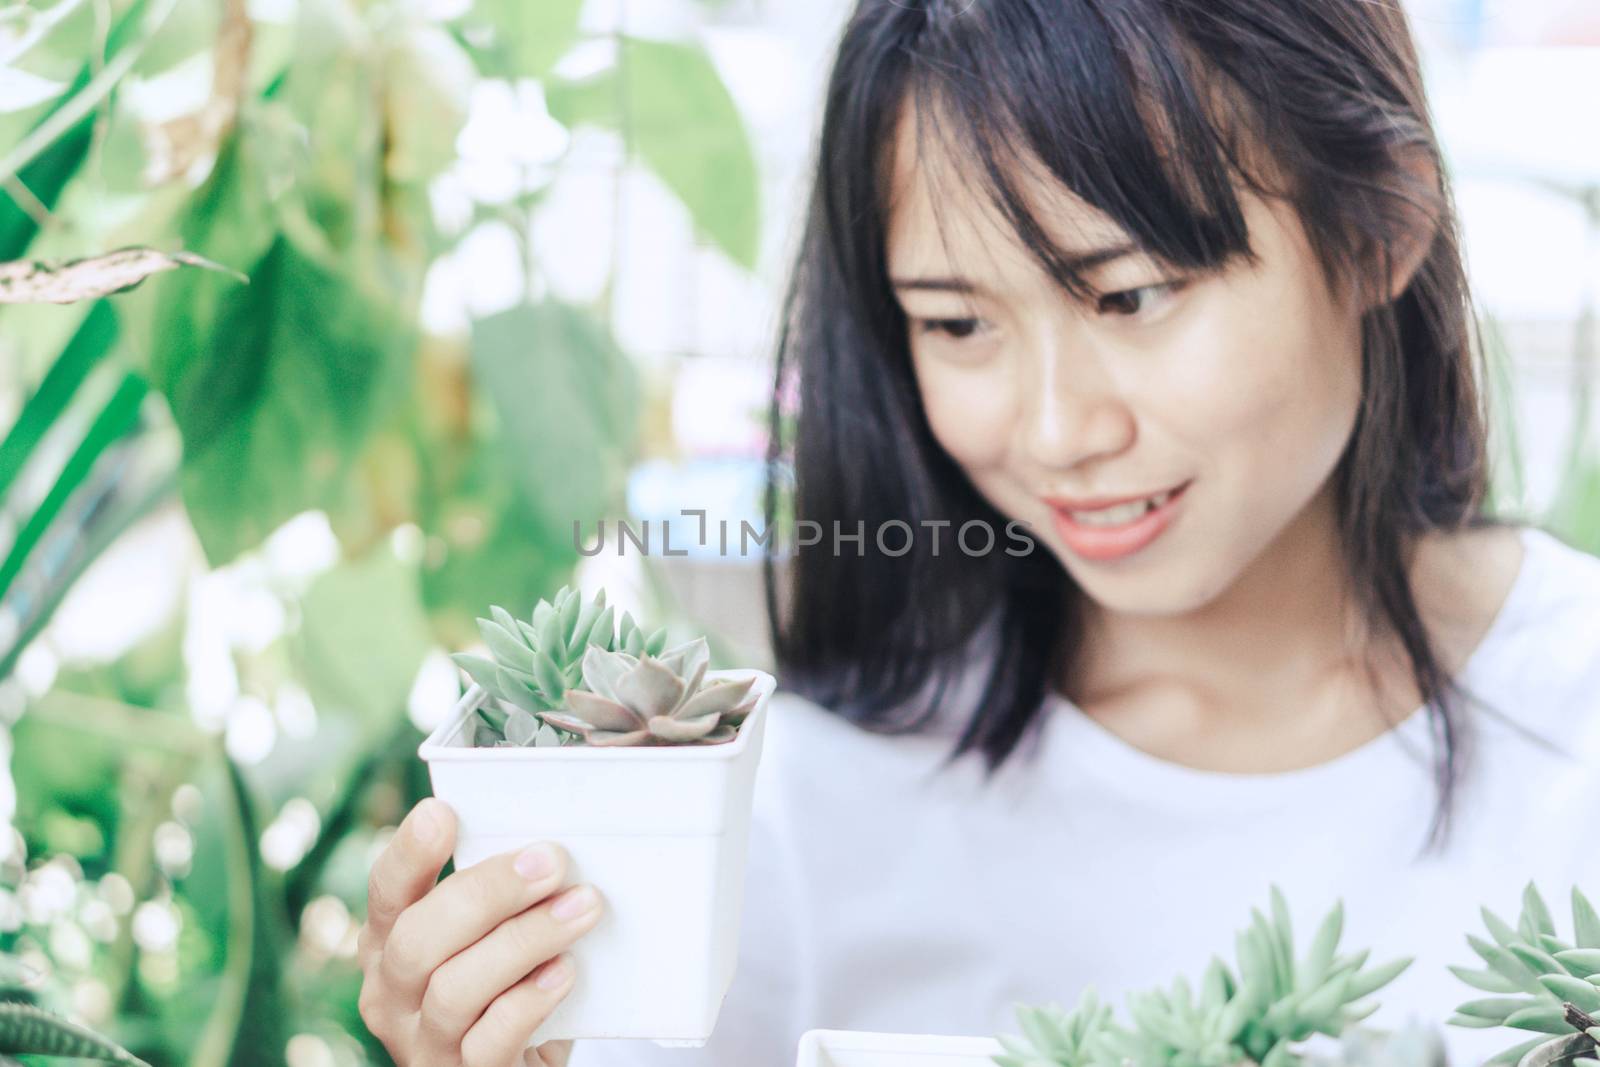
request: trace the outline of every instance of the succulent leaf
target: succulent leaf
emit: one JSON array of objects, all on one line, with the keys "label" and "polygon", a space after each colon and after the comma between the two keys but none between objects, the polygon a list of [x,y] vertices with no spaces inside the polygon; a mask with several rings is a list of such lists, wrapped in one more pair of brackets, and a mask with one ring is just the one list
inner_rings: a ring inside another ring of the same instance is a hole
[{"label": "succulent leaf", "polygon": [[507,716],[503,731],[506,739],[516,745],[522,746],[530,744],[536,736],[540,726],[539,720],[528,711],[519,709]]},{"label": "succulent leaf", "polygon": [[491,606],[488,619],[478,619],[479,632],[491,656],[457,655],[452,659],[494,699],[480,703],[478,714],[482,727],[480,743],[491,745],[506,741],[505,728],[509,711],[518,710],[532,714],[539,722],[532,732],[520,718],[516,729],[524,744],[538,746],[569,743],[572,731],[558,722],[545,725],[544,714],[564,709],[566,693],[582,682],[582,657],[590,643],[608,651],[616,647],[612,610],[606,606],[603,590],[588,600],[574,587],[564,586],[551,601],[541,600],[531,614],[531,621],[514,618],[501,607]]},{"label": "succulent leaf", "polygon": [[575,654],[581,656],[588,646],[593,646],[608,650],[621,647],[614,634],[614,609],[607,605],[600,612],[591,627],[584,641],[584,648],[575,650]]},{"label": "succulent leaf", "polygon": [[670,715],[684,698],[686,691],[686,681],[660,661],[647,657],[641,659],[614,683],[617,701],[631,708],[644,719],[654,715]]},{"label": "succulent leaf", "polygon": [[1550,912],[1534,883],[1530,881],[1523,891],[1523,911],[1519,924],[1526,940],[1537,943],[1542,935],[1554,936],[1556,931]]},{"label": "succulent leaf", "polygon": [[1507,1017],[1504,1024],[1509,1027],[1551,1034],[1564,1034],[1572,1031],[1572,1027],[1566,1022],[1563,1010],[1558,1006],[1550,1006],[1541,1004],[1523,1008]]},{"label": "succulent leaf", "polygon": [[1514,993],[1526,990],[1522,986],[1498,973],[1488,970],[1467,968],[1451,964],[1448,969],[1459,979],[1468,985],[1485,992],[1496,993]]},{"label": "succulent leaf", "polygon": [[1578,887],[1574,886],[1571,895],[1571,908],[1574,920],[1576,947],[1580,949],[1591,949],[1600,950],[1600,916]]},{"label": "succulent leaf", "polygon": [[1569,968],[1576,966],[1582,974],[1579,976],[1600,975],[1600,948],[1576,948],[1562,951],[1555,954],[1556,960]]}]

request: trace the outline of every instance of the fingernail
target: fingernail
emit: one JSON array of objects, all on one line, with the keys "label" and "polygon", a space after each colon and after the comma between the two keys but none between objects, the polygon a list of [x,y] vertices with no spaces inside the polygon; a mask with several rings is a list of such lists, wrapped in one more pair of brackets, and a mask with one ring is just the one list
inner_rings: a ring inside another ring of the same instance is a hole
[{"label": "fingernail", "polygon": [[555,857],[548,845],[538,844],[527,847],[515,858],[513,865],[518,874],[530,881],[536,881],[553,873],[556,867]]},{"label": "fingernail", "polygon": [[587,915],[598,906],[598,897],[591,886],[579,886],[568,891],[558,898],[551,906],[551,915],[559,921],[571,921]]},{"label": "fingernail", "polygon": [[413,811],[413,833],[416,840],[423,844],[429,844],[438,839],[442,828],[438,815],[431,800],[425,800]]},{"label": "fingernail", "polygon": [[545,989],[552,989],[557,988],[565,983],[569,976],[571,969],[569,957],[563,955],[551,961],[546,965],[535,981],[536,986]]}]

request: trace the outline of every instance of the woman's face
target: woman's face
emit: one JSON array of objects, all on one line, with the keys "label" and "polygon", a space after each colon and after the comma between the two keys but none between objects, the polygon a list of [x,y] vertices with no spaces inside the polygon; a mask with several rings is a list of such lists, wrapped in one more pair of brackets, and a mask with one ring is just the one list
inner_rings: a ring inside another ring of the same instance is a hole
[{"label": "woman's face", "polygon": [[[1244,201],[1256,263],[1239,261],[1210,276],[1184,276],[1129,247],[1126,233],[1059,186],[1035,185],[1036,214],[1061,248],[1104,260],[1084,273],[1096,295],[1080,302],[1057,286],[982,195],[956,176],[930,143],[918,154],[910,117],[897,137],[888,255],[890,273],[906,315],[916,377],[932,432],[987,500],[1007,518],[1024,521],[1096,603],[1120,611],[1166,614],[1200,607],[1228,588],[1257,560],[1291,558],[1268,550],[1321,524],[1330,535],[1332,511],[1325,488],[1356,422],[1361,382],[1359,304],[1332,293],[1291,209],[1256,198]],[[1184,487],[1159,513],[1094,529],[1068,505],[1160,493]]]}]

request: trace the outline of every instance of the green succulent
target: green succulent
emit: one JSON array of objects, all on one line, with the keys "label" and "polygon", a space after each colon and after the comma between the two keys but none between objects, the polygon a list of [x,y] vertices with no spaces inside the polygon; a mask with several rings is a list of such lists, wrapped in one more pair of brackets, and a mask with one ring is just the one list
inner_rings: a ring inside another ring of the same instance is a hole
[{"label": "green succulent", "polygon": [[590,646],[582,660],[582,687],[568,690],[565,710],[545,713],[544,722],[579,735],[590,745],[615,747],[719,743],[731,740],[757,702],[750,692],[755,679],[703,681],[711,653],[703,636],[662,653],[659,658],[648,653],[639,656]]},{"label": "green succulent", "polygon": [[1024,1036],[1001,1035],[998,1040],[1006,1052],[992,1057],[999,1067],[1115,1067],[1118,1059],[1105,1042],[1115,1027],[1111,1005],[1102,1003],[1094,987],[1087,987],[1081,995],[1078,1005],[1069,1013],[1054,1004],[1039,1006],[1017,1005],[1015,1011]]},{"label": "green succulent", "polygon": [[[1523,891],[1522,909],[1515,929],[1485,907],[1480,911],[1492,941],[1468,935],[1467,942],[1487,966],[1487,970],[1452,966],[1450,971],[1473,988],[1493,995],[1461,1004],[1449,1023],[1460,1027],[1485,1028],[1504,1026],[1544,1035],[1509,1048],[1490,1061],[1490,1065],[1511,1064],[1554,1035],[1585,1034],[1600,1043],[1600,916],[1576,886],[1570,895],[1575,941],[1567,942],[1557,935],[1551,912],[1531,881]],[[1600,1057],[1575,1060],[1579,1067],[1600,1067]]]},{"label": "green succulent", "polygon": [[145,1062],[113,1042],[90,1029],[32,1003],[35,995],[26,983],[32,977],[30,970],[12,955],[0,952],[0,1065],[21,1065],[11,1057],[24,1054],[94,1060],[133,1067],[150,1067]]},{"label": "green succulent", "polygon": [[1356,1004],[1396,978],[1412,962],[1407,958],[1365,970],[1368,952],[1340,956],[1336,951],[1343,924],[1343,904],[1337,905],[1321,924],[1306,955],[1296,961],[1289,912],[1280,889],[1271,887],[1271,920],[1253,908],[1251,925],[1236,936],[1237,974],[1218,958],[1213,958],[1196,990],[1182,977],[1169,988],[1131,994],[1125,1002],[1133,1025],[1125,1026],[1102,1014],[1093,1000],[1066,1017],[1053,1010],[1029,1016],[1026,1041],[1014,1040],[995,1061],[1003,1067],[1226,1067],[1251,1062],[1267,1067],[1297,1067],[1304,1061],[1293,1046],[1317,1033],[1339,1038],[1377,1008]]},{"label": "green succulent", "polygon": [[539,600],[529,621],[518,620],[498,605],[490,608],[491,619],[478,618],[479,630],[491,657],[460,653],[451,658],[494,699],[480,705],[477,744],[547,745],[564,743],[568,738],[544,723],[544,713],[564,707],[568,690],[580,684],[582,656],[591,645],[608,650],[623,650],[635,655],[659,652],[665,643],[665,628],[646,635],[625,611],[618,625],[612,607],[606,605],[603,590],[587,601],[576,588],[563,587],[552,601]]}]

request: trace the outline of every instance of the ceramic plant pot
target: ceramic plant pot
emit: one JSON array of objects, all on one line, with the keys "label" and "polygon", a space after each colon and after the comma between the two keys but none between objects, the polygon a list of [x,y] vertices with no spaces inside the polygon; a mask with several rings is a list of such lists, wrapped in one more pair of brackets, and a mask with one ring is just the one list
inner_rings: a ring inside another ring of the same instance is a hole
[{"label": "ceramic plant pot", "polygon": [[800,1040],[797,1067],[994,1067],[993,1057],[1003,1051],[999,1041],[990,1037],[946,1036],[919,1034],[899,1034],[836,1030],[810,1030]]},{"label": "ceramic plant pot", "polygon": [[753,789],[774,679],[760,671],[710,671],[706,680],[754,678],[758,701],[733,740],[721,744],[624,748],[578,746],[473,748],[463,740],[464,730],[487,695],[478,685],[468,691],[449,718],[419,747],[437,797],[452,807],[459,824],[454,860],[458,869],[538,841],[557,841],[571,855],[570,881],[594,884],[606,903],[603,919],[571,949],[577,973],[573,988],[529,1043],[563,1039],[632,1038],[672,1045],[700,1046],[710,1036],[734,971]]}]

